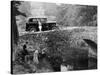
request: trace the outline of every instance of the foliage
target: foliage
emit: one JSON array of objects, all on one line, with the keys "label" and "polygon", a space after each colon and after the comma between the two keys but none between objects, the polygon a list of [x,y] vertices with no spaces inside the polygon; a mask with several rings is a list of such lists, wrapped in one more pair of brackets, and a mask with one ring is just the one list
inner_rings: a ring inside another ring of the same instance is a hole
[{"label": "foliage", "polygon": [[58,12],[59,12],[57,16],[57,21],[59,25],[72,26],[97,26],[97,6],[93,6],[83,5],[70,5],[62,4],[62,5],[58,7]]}]

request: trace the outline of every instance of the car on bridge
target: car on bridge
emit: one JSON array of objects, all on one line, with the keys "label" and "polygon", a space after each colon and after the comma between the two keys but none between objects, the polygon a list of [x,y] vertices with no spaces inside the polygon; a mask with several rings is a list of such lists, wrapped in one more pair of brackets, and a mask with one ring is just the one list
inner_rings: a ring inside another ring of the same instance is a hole
[{"label": "car on bridge", "polygon": [[39,26],[41,26],[41,31],[45,31],[52,30],[57,28],[56,23],[56,21],[47,21],[47,18],[43,17],[42,18],[38,17],[29,17],[27,20],[26,27],[26,31],[29,32],[33,31],[36,32],[40,31],[39,27],[40,28]]}]

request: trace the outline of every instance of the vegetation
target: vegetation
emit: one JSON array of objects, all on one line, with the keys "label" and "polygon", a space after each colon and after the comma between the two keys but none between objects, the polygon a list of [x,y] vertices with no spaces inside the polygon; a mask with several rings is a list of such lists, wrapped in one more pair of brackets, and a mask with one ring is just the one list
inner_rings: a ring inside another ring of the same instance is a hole
[{"label": "vegetation", "polygon": [[[92,27],[89,29],[90,28],[86,28],[82,27],[84,28],[80,28],[69,30],[58,30],[49,32],[39,33],[25,34],[27,35],[20,36],[18,44],[18,49],[16,55],[22,50],[23,44],[27,41],[29,42],[28,46],[28,50],[30,51],[39,50],[40,53],[44,48],[46,50],[46,54],[51,57],[57,57],[61,58],[66,62],[64,63],[68,64],[72,65],[74,61],[74,64],[76,60],[80,58],[80,59],[87,58],[88,58],[88,51],[89,53],[88,48],[89,48],[87,44],[82,40],[85,39],[89,39],[95,42],[96,43],[97,41],[95,40],[97,35],[96,28]],[[31,64],[26,65],[28,66],[30,65],[34,67],[32,69],[35,69],[37,73],[38,72],[53,72],[53,70],[51,66],[50,65],[50,61],[49,63],[46,59],[44,62],[39,62],[41,63],[37,65],[33,64],[33,65]],[[14,72],[15,72],[19,69],[16,68],[18,64],[19,63],[21,62],[16,62],[16,66],[15,64],[14,68]],[[29,73],[31,69],[29,67],[28,69],[26,68],[28,67],[24,68],[24,74],[26,69],[27,70],[29,70],[26,73]],[[20,56],[16,56],[16,61],[17,61],[17,58],[19,61]],[[20,67],[25,67],[23,66],[25,65],[18,66]],[[43,66],[41,65],[46,64],[47,65]],[[89,54],[92,55],[93,55],[93,53]],[[38,67],[39,65],[41,66],[39,67]],[[36,68],[34,68],[35,65]],[[44,69],[49,69],[47,70]],[[23,72],[22,69],[21,71]],[[89,63],[91,63],[90,61]],[[95,64],[94,62],[93,64]],[[81,68],[80,66],[79,68]],[[37,71],[36,69],[37,68]]]},{"label": "vegetation", "polygon": [[92,6],[84,5],[86,6],[82,5],[70,5],[62,4],[62,5],[58,7],[58,10],[57,21],[59,25],[70,26],[97,26],[97,6]]}]

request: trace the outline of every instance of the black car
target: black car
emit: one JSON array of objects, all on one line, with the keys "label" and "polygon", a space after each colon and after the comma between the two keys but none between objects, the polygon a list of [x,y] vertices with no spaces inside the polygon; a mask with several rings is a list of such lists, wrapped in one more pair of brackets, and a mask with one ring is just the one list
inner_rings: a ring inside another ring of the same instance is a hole
[{"label": "black car", "polygon": [[39,31],[39,21],[41,23],[42,29],[41,30],[43,31],[52,30],[56,28],[57,28],[56,23],[55,21],[47,21],[47,18],[28,18],[28,20],[26,24],[26,31],[33,31],[35,32]]}]

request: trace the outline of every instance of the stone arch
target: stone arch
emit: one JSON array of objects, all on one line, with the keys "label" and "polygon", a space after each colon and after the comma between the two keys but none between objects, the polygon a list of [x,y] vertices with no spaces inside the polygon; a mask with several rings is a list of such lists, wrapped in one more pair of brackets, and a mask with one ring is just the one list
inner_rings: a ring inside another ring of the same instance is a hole
[{"label": "stone arch", "polygon": [[89,39],[83,39],[91,48],[97,52],[97,44],[93,41]]}]

